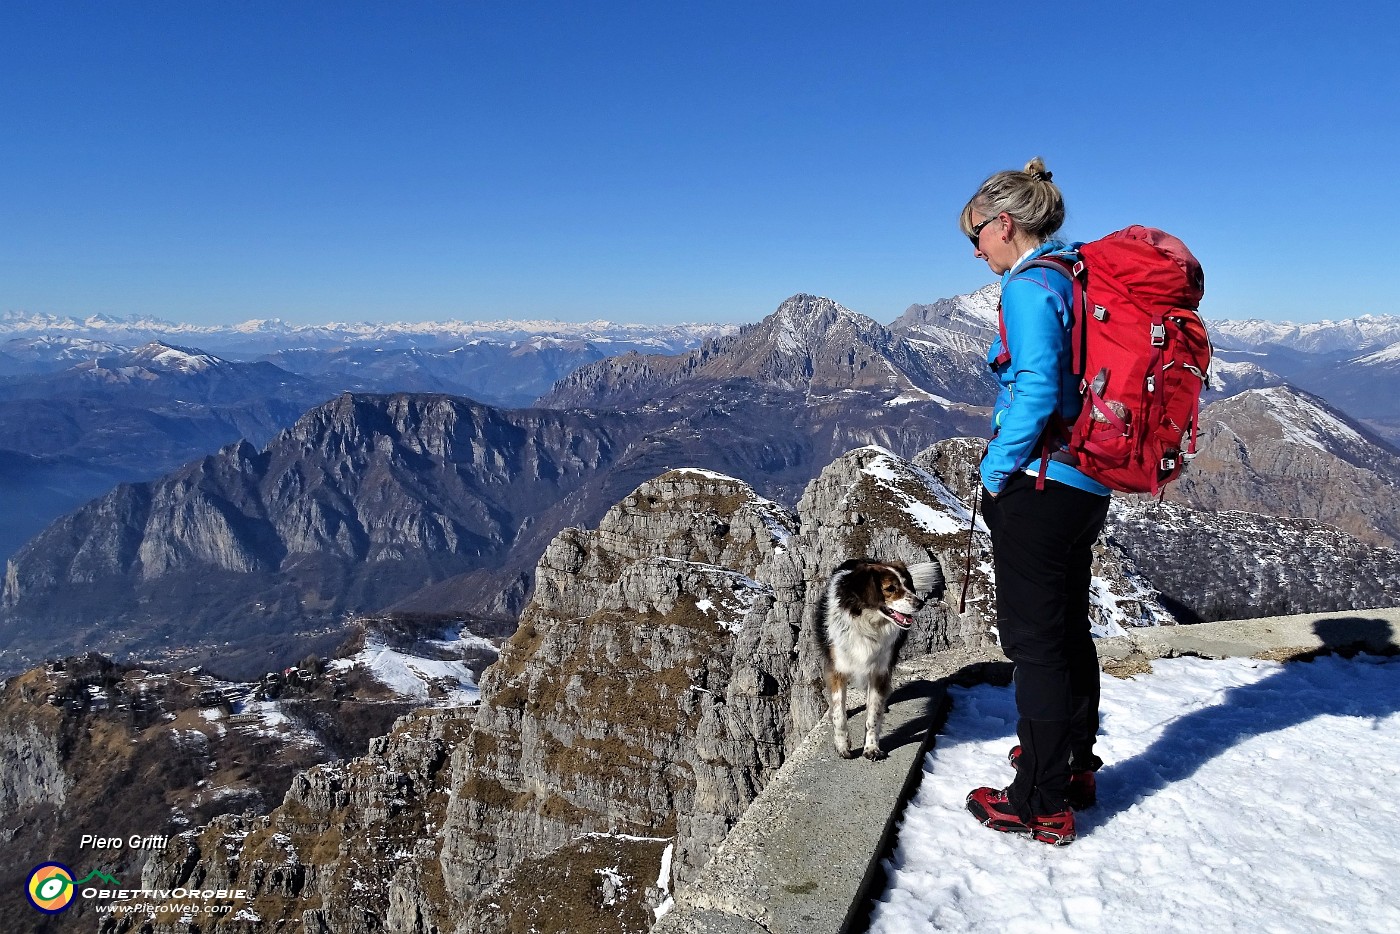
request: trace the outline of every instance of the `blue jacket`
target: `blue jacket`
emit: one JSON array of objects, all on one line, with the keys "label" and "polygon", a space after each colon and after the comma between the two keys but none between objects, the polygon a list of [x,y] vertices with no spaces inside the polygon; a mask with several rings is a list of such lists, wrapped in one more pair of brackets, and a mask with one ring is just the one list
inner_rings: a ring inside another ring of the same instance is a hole
[{"label": "blue jacket", "polygon": [[[1023,269],[1028,260],[1049,253],[1062,254],[1073,263],[1077,258],[1073,247],[1053,239],[1032,252],[1002,277],[1001,305],[1011,360],[999,367],[994,364],[1002,349],[1001,337],[995,339],[986,358],[1001,386],[992,415],[993,437],[980,467],[982,483],[990,492],[999,493],[1012,473],[1027,468],[1039,470],[1041,450],[1038,443],[1052,412],[1058,410],[1067,424],[1072,423],[1080,409],[1078,382],[1071,369],[1071,336],[1073,285],[1069,278],[1055,270],[1040,267]],[[1051,459],[1046,477],[1094,493],[1107,496],[1110,490],[1068,464]]]}]

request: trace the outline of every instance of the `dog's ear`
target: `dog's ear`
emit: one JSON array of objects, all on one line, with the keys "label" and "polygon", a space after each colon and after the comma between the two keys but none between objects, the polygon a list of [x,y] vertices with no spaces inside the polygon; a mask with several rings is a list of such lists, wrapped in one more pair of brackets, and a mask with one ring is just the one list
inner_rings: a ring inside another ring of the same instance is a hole
[{"label": "dog's ear", "polygon": [[936,561],[912,564],[907,567],[913,583],[915,594],[926,595],[943,588],[944,584],[944,577],[940,564]]},{"label": "dog's ear", "polygon": [[873,608],[881,605],[885,602],[884,585],[887,574],[884,568],[869,562],[863,562],[859,570],[853,574],[857,587],[862,594],[867,606]]}]

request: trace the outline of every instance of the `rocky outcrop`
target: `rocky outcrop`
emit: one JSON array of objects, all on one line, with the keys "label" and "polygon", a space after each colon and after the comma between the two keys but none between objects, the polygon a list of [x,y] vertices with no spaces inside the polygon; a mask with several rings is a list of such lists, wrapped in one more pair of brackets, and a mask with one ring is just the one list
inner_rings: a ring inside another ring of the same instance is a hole
[{"label": "rocky outcrop", "polygon": [[[617,903],[609,916],[649,919],[673,880],[690,880],[799,741],[825,713],[812,613],[831,569],[853,554],[941,563],[948,573],[949,590],[919,613],[903,651],[910,655],[990,641],[990,572],[984,532],[975,535],[971,611],[961,616],[955,610],[969,511],[934,473],[880,448],[865,447],[842,456],[809,485],[794,515],[737,480],[706,470],[676,469],[643,484],[610,510],[593,530],[569,529],[554,538],[537,566],[535,595],[497,661],[481,676],[479,706],[408,718],[359,760],[309,771],[295,782],[283,805],[264,819],[225,818],[174,843],[148,870],[145,882],[165,887],[215,880],[248,888],[264,925],[301,922],[313,931],[481,931],[510,929],[494,907],[543,931],[577,929],[537,905]],[[934,451],[930,464],[955,461]],[[1129,592],[1116,578],[1110,592]]]},{"label": "rocky outcrop", "polygon": [[57,737],[41,730],[37,722],[30,721],[16,724],[0,732],[0,825],[7,823],[6,818],[20,809],[35,805],[49,805],[62,809],[69,781],[62,768]]},{"label": "rocky outcrop", "polygon": [[[696,853],[720,839],[761,782],[751,736],[730,736],[721,708],[736,636],[752,603],[767,590],[751,574],[793,532],[793,518],[737,481],[704,472],[677,470],[637,489],[590,532],[570,530],[558,536],[539,563],[537,594],[497,663],[482,676],[480,707],[406,720],[363,759],[306,773],[270,818],[250,824],[230,818],[174,845],[150,871],[151,880],[169,884],[230,871],[254,890],[254,910],[262,919],[300,919],[326,930],[453,930],[478,894],[505,879],[510,869],[569,845],[581,833],[674,838]],[[231,842],[238,852],[232,864],[221,856]],[[318,853],[314,866],[293,854]]]},{"label": "rocky outcrop", "polygon": [[1320,521],[1291,519],[1232,510],[1193,509],[1177,504],[1125,499],[1114,502],[1106,532],[1106,541],[1126,553],[1143,575],[1149,577],[1174,615],[1185,623],[1392,606],[1400,586],[1400,550],[1370,544]]}]

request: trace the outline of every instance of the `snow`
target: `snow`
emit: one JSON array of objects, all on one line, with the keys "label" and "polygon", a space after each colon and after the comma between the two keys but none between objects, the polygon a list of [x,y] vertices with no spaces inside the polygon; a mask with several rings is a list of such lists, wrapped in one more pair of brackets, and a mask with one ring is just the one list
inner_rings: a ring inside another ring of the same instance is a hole
[{"label": "snow", "polygon": [[1106,579],[1096,575],[1091,578],[1090,595],[1091,606],[1096,608],[1103,615],[1097,619],[1091,614],[1091,629],[1095,639],[1125,635],[1127,628],[1169,625],[1175,624],[1175,618],[1162,606],[1158,594],[1145,579],[1132,570],[1125,569],[1116,579]]},{"label": "snow", "polygon": [[1326,320],[1304,323],[1263,321],[1259,319],[1207,322],[1212,338],[1222,344],[1256,347],[1268,344],[1281,344],[1296,350],[1318,353],[1352,349],[1366,351],[1400,340],[1400,317],[1392,315],[1366,315],[1338,321]]},{"label": "snow", "polygon": [[733,477],[717,472],[701,468],[689,467],[681,467],[671,471],[675,473],[695,474],[708,479],[742,484],[743,482]]},{"label": "snow", "polygon": [[1400,363],[1400,340],[1386,346],[1381,350],[1362,356],[1350,361],[1351,365],[1363,366],[1370,365],[1384,365]]},{"label": "snow", "polygon": [[157,342],[142,348],[137,352],[137,356],[153,365],[169,370],[174,370],[188,373],[199,372],[221,365],[225,362],[212,355],[184,348],[163,344]]},{"label": "snow", "polygon": [[[903,510],[919,526],[934,534],[948,534],[965,533],[971,517],[969,510],[947,490],[943,483],[931,474],[905,462],[887,450],[871,444],[865,449],[878,452],[881,456],[874,458],[863,468],[863,472],[873,478],[891,494],[891,502]],[[915,483],[925,488],[937,507],[914,497],[898,484],[902,481]]]},{"label": "snow", "polygon": [[486,638],[472,633],[467,629],[463,628],[453,639],[426,640],[427,644],[444,650],[461,652],[474,651],[486,651],[495,654],[498,650],[496,644]]},{"label": "snow", "polygon": [[215,339],[249,336],[275,337],[281,339],[335,339],[348,342],[375,343],[408,337],[461,341],[484,338],[499,341],[537,336],[608,344],[615,341],[651,344],[663,349],[675,345],[696,345],[707,339],[734,335],[740,330],[737,324],[683,322],[675,324],[618,323],[605,320],[578,322],[555,320],[458,320],[411,322],[333,322],[311,325],[293,325],[278,319],[252,319],[232,325],[195,325],[142,316],[119,317],[95,314],[86,318],[10,312],[0,314],[0,335],[21,335],[86,332],[99,334],[196,335]]},{"label": "snow", "polygon": [[1219,393],[1229,393],[1232,381],[1264,380],[1281,381],[1279,377],[1255,363],[1248,361],[1232,361],[1223,359],[1217,355],[1212,360],[1209,370],[1209,388]]},{"label": "snow", "polygon": [[[463,661],[428,659],[400,652],[377,640],[367,640],[364,649],[353,657],[331,661],[331,668],[339,670],[362,665],[378,680],[400,695],[428,703],[431,698],[430,686],[434,683],[447,684],[447,697],[436,702],[444,706],[465,706],[475,703],[480,697],[471,668]],[[461,636],[456,642],[436,642],[440,646],[473,644],[478,637]]]},{"label": "snow", "polygon": [[704,572],[714,575],[714,595],[720,599],[718,604],[707,596],[696,601],[695,607],[707,617],[714,616],[716,625],[729,632],[736,633],[740,631],[756,600],[761,596],[771,596],[773,589],[740,573],[718,566],[667,558],[653,559],[660,563],[686,564]]},{"label": "snow", "polygon": [[609,906],[615,904],[619,899],[626,896],[627,890],[624,884],[624,878],[620,873],[618,866],[595,870],[595,874],[602,876],[605,881],[602,893],[602,905]]},{"label": "snow", "polygon": [[1307,445],[1323,451],[1330,451],[1329,443],[1335,445],[1338,440],[1360,445],[1369,444],[1360,434],[1335,416],[1286,387],[1275,387],[1249,391],[1267,401],[1269,415],[1278,423],[1287,441]]},{"label": "snow", "polygon": [[969,317],[979,323],[995,327],[998,323],[998,308],[1000,300],[1000,283],[996,281],[970,294],[958,296],[956,300],[963,311],[967,312]]},{"label": "snow", "polygon": [[674,845],[669,842],[663,853],[657,881],[656,888],[666,896],[660,904],[653,909],[656,921],[659,921],[674,908],[674,899],[670,891],[670,879]]},{"label": "snow", "polygon": [[274,732],[279,731],[281,727],[291,727],[292,723],[289,717],[281,711],[280,704],[276,701],[249,701],[240,710],[240,714],[257,715],[266,729]]},{"label": "snow", "polygon": [[674,845],[673,843],[668,843],[663,853],[656,886],[660,891],[669,893],[670,879]]},{"label": "snow", "polygon": [[798,333],[791,314],[780,316],[778,320],[779,325],[774,336],[774,345],[777,350],[794,355],[802,355],[806,353],[806,349]]},{"label": "snow", "polygon": [[1131,934],[1208,930],[1213,932],[1400,931],[1400,908],[1389,889],[1400,854],[1400,807],[1393,797],[1400,775],[1400,659],[1362,656],[1349,660],[1328,656],[1309,663],[1183,658],[1153,661],[1154,672],[1125,681],[1104,677],[1101,738],[1096,750],[1108,763],[1098,774],[1098,806],[1077,815],[1078,841],[1062,849],[981,828],[964,809],[965,794],[977,785],[1005,786],[1011,777],[1004,755],[1015,742],[1012,687],[952,688],[953,711],[926,763],[922,786],[904,815],[895,854],[886,864],[891,884],[875,904],[872,933],[1029,931]]},{"label": "snow", "polygon": [[941,395],[930,393],[916,387],[905,391],[899,396],[886,402],[885,407],[891,407],[924,402],[933,402],[942,406],[952,406],[957,404]]},{"label": "snow", "polygon": [[782,551],[790,540],[790,532],[770,510],[782,508],[769,501],[763,500],[759,502],[767,511],[763,512],[760,517],[772,540],[775,544],[775,551]]}]

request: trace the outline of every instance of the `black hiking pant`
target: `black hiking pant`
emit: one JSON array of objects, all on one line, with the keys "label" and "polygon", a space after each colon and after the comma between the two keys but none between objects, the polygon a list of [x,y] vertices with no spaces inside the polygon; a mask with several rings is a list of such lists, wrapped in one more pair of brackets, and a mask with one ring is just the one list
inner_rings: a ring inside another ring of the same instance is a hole
[{"label": "black hiking pant", "polygon": [[1092,548],[1105,523],[1110,499],[1047,479],[1042,490],[1036,490],[1034,478],[1020,471],[1011,476],[995,500],[984,491],[982,506],[993,544],[999,634],[1003,650],[1015,667],[1015,692],[1021,750],[1016,777],[1007,794],[1022,819],[1063,811],[1070,770],[1094,770],[1102,763],[1092,752],[1099,725],[1099,665],[1089,623]]}]

